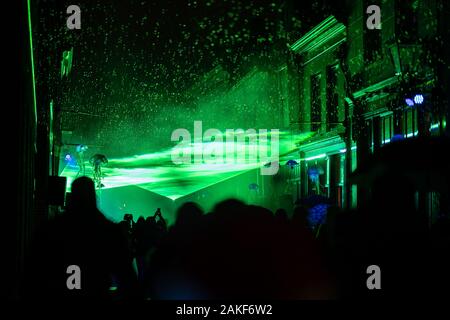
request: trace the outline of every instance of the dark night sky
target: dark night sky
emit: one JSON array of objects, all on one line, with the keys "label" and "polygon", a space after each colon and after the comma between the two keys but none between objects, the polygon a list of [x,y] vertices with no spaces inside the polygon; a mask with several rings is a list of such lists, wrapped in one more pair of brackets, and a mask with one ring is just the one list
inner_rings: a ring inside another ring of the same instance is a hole
[{"label": "dark night sky", "polygon": [[[132,80],[151,84],[156,91],[181,92],[201,75],[219,63],[232,72],[245,72],[249,65],[254,64],[259,54],[274,45],[282,46],[287,42],[292,42],[312,25],[320,21],[333,10],[332,5],[339,7],[336,1],[291,1],[269,0],[248,1],[226,0],[205,0],[192,1],[168,0],[146,1],[142,0],[116,1],[77,1],[82,11],[82,31],[70,31],[65,28],[65,8],[71,3],[64,1],[39,1],[39,17],[38,44],[63,47],[72,43],[78,55],[73,62],[79,67],[90,65],[95,69],[97,80],[101,82],[103,77],[117,68],[126,68]],[[293,30],[286,40],[286,29]]]},{"label": "dark night sky", "polygon": [[[109,126],[113,130],[121,126],[123,131],[129,130],[130,126],[153,114],[157,115],[167,111],[166,103],[179,104],[185,99],[184,92],[204,74],[220,64],[236,80],[256,65],[269,67],[273,57],[284,58],[283,54],[266,58],[268,52],[284,50],[300,36],[331,13],[336,12],[332,7],[340,8],[339,1],[301,1],[260,0],[256,1],[220,0],[192,0],[188,1],[170,0],[145,1],[141,0],[121,1],[107,0],[101,1],[81,0],[76,3],[81,9],[81,30],[68,30],[66,26],[66,8],[73,3],[68,1],[42,0],[37,3],[34,27],[38,66],[38,83],[43,83],[51,72],[59,72],[62,51],[74,47],[73,68],[69,85],[63,91],[61,108],[75,112],[85,112],[103,116],[102,120],[65,114],[63,120],[63,130],[77,129],[79,141],[95,141],[102,127]],[[57,87],[60,80],[57,76],[49,85]]]}]

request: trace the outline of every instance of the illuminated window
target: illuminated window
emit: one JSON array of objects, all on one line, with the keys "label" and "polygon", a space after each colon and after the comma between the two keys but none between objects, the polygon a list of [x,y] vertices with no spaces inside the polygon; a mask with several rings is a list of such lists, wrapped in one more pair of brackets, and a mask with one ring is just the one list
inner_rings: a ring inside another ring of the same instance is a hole
[{"label": "illuminated window", "polygon": [[381,121],[382,128],[382,144],[385,144],[390,142],[393,135],[393,115],[387,115],[389,116],[384,116]]},{"label": "illuminated window", "polygon": [[326,103],[327,107],[326,119],[327,125],[327,131],[328,131],[336,127],[338,120],[338,108],[339,100],[338,102],[337,81],[338,77],[337,73],[338,69],[337,65],[327,66],[327,80],[326,78],[327,84],[326,89],[327,99]]},{"label": "illuminated window", "polygon": [[321,73],[311,76],[311,131],[315,131],[320,128],[321,120]]},{"label": "illuminated window", "polygon": [[404,120],[403,128],[404,128],[403,132],[405,137],[408,138],[415,136],[417,136],[418,132],[418,124],[417,111],[416,109],[408,108],[404,113],[404,117],[403,122]]}]

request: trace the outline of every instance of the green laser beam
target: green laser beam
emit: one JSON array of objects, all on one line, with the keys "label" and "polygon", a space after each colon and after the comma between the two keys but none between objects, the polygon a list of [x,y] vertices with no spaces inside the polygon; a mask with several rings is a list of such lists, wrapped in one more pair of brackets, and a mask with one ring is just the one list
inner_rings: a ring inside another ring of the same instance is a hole
[{"label": "green laser beam", "polygon": [[[31,13],[31,9],[30,0],[27,0],[27,7],[28,23],[30,47],[31,68],[32,75],[33,97],[34,116],[35,120],[35,129],[36,131],[37,121],[37,112],[36,91],[35,77],[34,56],[34,52],[33,45],[32,32]],[[35,150],[36,148],[36,143],[35,145]]]}]

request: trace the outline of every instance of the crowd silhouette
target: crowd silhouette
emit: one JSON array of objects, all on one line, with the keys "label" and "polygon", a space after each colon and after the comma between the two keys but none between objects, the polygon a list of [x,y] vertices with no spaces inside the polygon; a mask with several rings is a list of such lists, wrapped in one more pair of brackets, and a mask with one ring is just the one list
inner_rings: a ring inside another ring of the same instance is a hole
[{"label": "crowd silhouette", "polygon": [[[318,226],[311,226],[308,216],[311,208],[298,204],[292,213],[280,208],[274,213],[265,208],[230,199],[217,203],[212,212],[205,212],[194,202],[185,203],[178,209],[175,223],[169,228],[160,209],[146,218],[141,216],[134,223],[132,215],[125,215],[124,220],[117,224],[107,220],[97,208],[94,182],[90,178],[80,177],[73,182],[72,195],[64,213],[53,220],[37,235],[29,265],[26,291],[30,298],[132,300],[261,298],[266,299],[328,299],[438,296],[440,291],[449,288],[450,266],[446,258],[450,250],[450,227],[448,216],[443,217],[430,226],[428,219],[414,205],[414,190],[403,175],[388,171],[375,179],[372,188],[372,201],[365,207],[350,211],[331,206],[327,210],[326,219]],[[382,271],[382,290],[368,290],[366,283],[368,277],[367,267],[371,265],[378,265]],[[67,265],[78,265],[81,270],[81,290],[69,290],[66,285]]]}]

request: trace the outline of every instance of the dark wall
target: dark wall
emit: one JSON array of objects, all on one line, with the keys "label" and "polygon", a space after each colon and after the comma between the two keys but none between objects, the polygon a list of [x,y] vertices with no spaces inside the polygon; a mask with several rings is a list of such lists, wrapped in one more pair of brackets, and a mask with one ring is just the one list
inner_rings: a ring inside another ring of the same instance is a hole
[{"label": "dark wall", "polygon": [[33,210],[34,173],[36,126],[33,99],[33,78],[31,65],[30,42],[27,13],[27,0],[21,0],[18,8],[20,17],[19,34],[17,38],[19,42],[19,53],[15,58],[19,61],[18,69],[15,70],[19,90],[19,94],[12,101],[16,102],[13,107],[18,112],[14,115],[16,118],[16,123],[10,136],[14,138],[14,144],[17,149],[15,153],[16,159],[12,160],[16,167],[14,168],[15,187],[15,208],[18,214],[11,214],[12,224],[15,234],[12,240],[12,245],[8,245],[8,250],[13,250],[12,257],[11,269],[6,277],[8,282],[7,296],[14,299],[19,298],[21,293],[20,289],[21,285],[21,281],[24,269],[24,262],[30,243],[34,227]]}]

